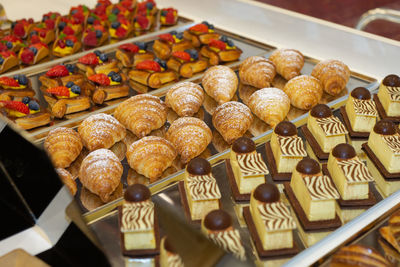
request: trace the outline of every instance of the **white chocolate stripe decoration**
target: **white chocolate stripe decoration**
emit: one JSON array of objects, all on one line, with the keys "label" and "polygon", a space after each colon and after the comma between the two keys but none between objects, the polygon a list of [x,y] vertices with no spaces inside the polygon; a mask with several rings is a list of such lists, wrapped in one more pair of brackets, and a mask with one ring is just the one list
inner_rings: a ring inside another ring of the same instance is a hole
[{"label": "white chocolate stripe decoration", "polygon": [[372,117],[377,117],[378,114],[376,108],[374,101],[370,100],[365,100],[353,99],[354,109],[356,114],[359,115],[367,116]]},{"label": "white chocolate stripe decoration", "polygon": [[346,134],[348,133],[345,127],[341,121],[336,117],[332,116],[325,118],[317,118],[316,121],[317,123],[321,128],[324,132],[326,136],[332,136]]},{"label": "white chocolate stripe decoration", "polygon": [[121,232],[129,232],[150,230],[154,228],[154,204],[148,200],[143,202],[133,203],[127,203],[122,206],[121,227]]},{"label": "white chocolate stripe decoration", "polygon": [[196,201],[201,200],[210,200],[219,199],[221,198],[221,194],[215,179],[210,175],[205,175],[203,176],[192,176],[188,177],[187,181],[187,186],[190,192],[192,199]]},{"label": "white chocolate stripe decoration", "polygon": [[168,260],[167,258],[168,267],[183,267],[184,265],[180,256],[176,254],[172,255],[173,254],[168,253]]},{"label": "white chocolate stripe decoration", "polygon": [[269,174],[268,168],[262,158],[261,154],[257,153],[253,153],[249,154],[237,155],[238,164],[240,168],[243,175],[244,176],[262,175],[266,175]]},{"label": "white chocolate stripe decoration", "polygon": [[352,159],[348,160],[339,160],[338,163],[339,167],[342,169],[348,183],[358,183],[369,182],[374,180],[372,176],[366,166],[358,159]]},{"label": "white chocolate stripe decoration", "polygon": [[246,259],[245,252],[244,248],[241,241],[239,231],[235,229],[236,230],[218,231],[220,232],[210,233],[208,236],[212,241],[221,247],[225,250],[232,253],[238,258],[243,261]]},{"label": "white chocolate stripe decoration", "polygon": [[260,212],[261,218],[265,224],[268,232],[269,231],[284,230],[295,229],[296,225],[292,217],[288,208],[281,202],[276,202],[272,203],[267,203],[258,205],[258,209]]},{"label": "white chocolate stripe decoration", "polygon": [[330,178],[324,175],[322,176],[307,176],[303,178],[306,186],[307,187],[309,192],[312,199],[313,200],[339,199],[340,197]]},{"label": "white chocolate stripe decoration", "polygon": [[304,148],[304,146],[303,142],[301,138],[297,136],[278,136],[278,140],[283,157],[284,156],[292,156],[303,157],[307,156],[307,154]]},{"label": "white chocolate stripe decoration", "polygon": [[383,136],[383,139],[390,149],[395,155],[400,155],[400,135],[396,135],[398,134],[394,135],[391,135]]},{"label": "white chocolate stripe decoration", "polygon": [[386,87],[391,100],[392,101],[396,102],[400,102],[400,87],[392,87],[388,86]]}]

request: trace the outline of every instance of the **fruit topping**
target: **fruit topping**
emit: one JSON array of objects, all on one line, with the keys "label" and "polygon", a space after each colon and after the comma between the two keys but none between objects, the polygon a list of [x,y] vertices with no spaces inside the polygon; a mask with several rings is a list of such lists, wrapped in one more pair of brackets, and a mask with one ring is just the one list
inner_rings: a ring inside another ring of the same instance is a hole
[{"label": "fruit topping", "polygon": [[141,50],[145,51],[147,48],[147,44],[144,42],[138,42],[134,43],[139,47],[139,50]]},{"label": "fruit topping", "polygon": [[35,55],[33,51],[29,49],[24,49],[21,54],[21,61],[25,64],[29,64],[33,62],[34,60]]},{"label": "fruit topping", "polygon": [[83,43],[88,46],[97,46],[98,42],[96,35],[97,34],[93,31],[88,30],[83,40]]},{"label": "fruit topping", "polygon": [[68,76],[69,74],[69,72],[66,66],[62,65],[57,65],[53,67],[48,71],[47,70],[46,76],[51,77],[61,77]]},{"label": "fruit topping", "polygon": [[73,64],[67,64],[65,65],[69,72],[72,73],[76,71],[76,66]]},{"label": "fruit topping", "polygon": [[187,52],[193,60],[197,60],[198,58],[198,51],[195,49],[188,49],[184,51]]},{"label": "fruit topping", "polygon": [[138,14],[134,19],[135,22],[137,22],[141,29],[147,29],[149,25],[149,21],[147,17],[146,16],[142,14]]},{"label": "fruit topping", "polygon": [[73,94],[78,94],[78,96],[81,92],[81,90],[80,86],[79,86],[75,84],[70,87],[71,88],[71,92],[75,93]]},{"label": "fruit topping", "polygon": [[81,63],[88,65],[95,65],[99,64],[99,59],[95,53],[88,53],[88,54],[78,59],[80,60],[77,60]]},{"label": "fruit topping", "polygon": [[25,75],[21,74],[17,74],[19,75],[15,75],[14,78],[15,79],[17,80],[20,85],[27,85],[28,83],[28,79]]},{"label": "fruit topping", "polygon": [[30,100],[28,104],[28,108],[31,110],[35,111],[39,111],[40,109],[40,107],[38,103],[34,100]]},{"label": "fruit topping", "polygon": [[136,65],[136,69],[141,70],[149,70],[151,71],[160,72],[161,70],[160,64],[155,61],[151,60],[145,60],[141,62],[140,62]]},{"label": "fruit topping", "polygon": [[186,61],[190,61],[191,57],[190,54],[184,51],[176,51],[172,53],[172,57],[173,56],[182,60]]},{"label": "fruit topping", "polygon": [[104,73],[101,73],[93,75],[87,78],[91,81],[92,81],[97,84],[102,85],[110,85],[110,81],[109,77],[105,74]]},{"label": "fruit topping", "polygon": [[0,85],[7,87],[18,87],[20,86],[17,80],[14,79],[10,77],[0,77]]},{"label": "fruit topping", "polygon": [[115,31],[116,36],[121,38],[125,36],[127,34],[127,30],[125,28],[121,27],[119,27],[118,29],[117,27],[116,33]]},{"label": "fruit topping", "polygon": [[137,53],[139,51],[139,47],[137,45],[130,43],[125,43],[127,44],[123,44],[119,46],[119,49],[125,50],[125,51],[133,53]]},{"label": "fruit topping", "polygon": [[70,89],[65,86],[57,86],[59,87],[50,88],[46,90],[46,92],[51,94],[57,96],[69,97],[70,95]]},{"label": "fruit topping", "polygon": [[212,47],[216,48],[220,50],[226,50],[226,43],[220,40],[212,39],[209,44],[210,47]]},{"label": "fruit topping", "polygon": [[163,70],[167,68],[167,66],[166,61],[162,60],[159,58],[155,58],[154,60],[159,64],[162,69],[160,70]]},{"label": "fruit topping", "polygon": [[26,97],[28,96],[24,97],[23,96],[22,103],[27,104],[29,103],[31,99],[29,98],[31,97]]},{"label": "fruit topping", "polygon": [[115,72],[112,76],[108,76],[111,77],[111,81],[115,82],[120,83],[122,82],[122,78],[120,74],[116,73]]},{"label": "fruit topping", "polygon": [[27,105],[19,101],[0,101],[1,104],[7,109],[16,111],[27,115],[28,113],[29,115],[29,109]]},{"label": "fruit topping", "polygon": [[175,43],[175,40],[172,34],[168,33],[164,34],[159,35],[159,38],[164,41],[171,43]]},{"label": "fruit topping", "polygon": [[204,24],[198,24],[196,25],[195,25],[189,28],[190,31],[202,33],[207,33],[208,31],[208,26]]}]

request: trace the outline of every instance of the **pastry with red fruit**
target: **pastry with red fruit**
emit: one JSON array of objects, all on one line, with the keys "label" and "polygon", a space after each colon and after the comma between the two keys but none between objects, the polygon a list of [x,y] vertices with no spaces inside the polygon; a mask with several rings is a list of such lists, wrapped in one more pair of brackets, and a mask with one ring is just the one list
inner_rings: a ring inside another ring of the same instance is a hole
[{"label": "pastry with red fruit", "polygon": [[161,25],[166,26],[171,26],[177,24],[178,18],[178,12],[176,9],[172,8],[162,8],[160,14],[160,21]]},{"label": "pastry with red fruit", "polygon": [[22,48],[23,44],[22,40],[18,37],[15,35],[7,35],[3,37],[2,37],[0,41],[0,43],[6,46],[6,49],[15,52],[17,52]]},{"label": "pastry with red fruit", "polygon": [[139,63],[130,71],[128,75],[131,80],[140,84],[145,85],[151,88],[159,88],[166,84],[175,80],[178,78],[176,73],[171,70],[167,70],[166,62],[158,58],[154,60],[146,60]]},{"label": "pastry with red fruit", "polygon": [[[38,78],[41,83],[41,89],[44,90],[48,88],[53,88],[59,86],[66,86],[68,82],[73,82],[77,85],[81,87],[82,91],[86,89],[85,83],[85,79],[84,75],[78,72],[78,68],[73,64],[68,64],[64,65],[60,64],[54,66],[50,69],[43,75]],[[91,92],[86,92],[87,96]]]},{"label": "pastry with red fruit", "polygon": [[47,28],[47,25],[43,22],[42,22],[35,25],[29,35],[30,35],[30,42],[33,43],[41,42],[47,44],[54,41],[55,39],[55,33],[54,29],[50,28]]},{"label": "pastry with red fruit", "polygon": [[81,13],[85,16],[87,16],[89,14],[90,10],[86,5],[79,5],[75,7],[71,7],[70,10],[69,14],[73,16],[74,15],[79,14],[77,13]]},{"label": "pastry with red fruit", "polygon": [[57,26],[59,21],[61,17],[60,13],[56,12],[48,12],[42,16],[42,22],[45,23],[47,28],[50,29],[56,30],[56,26]]},{"label": "pastry with red fruit", "polygon": [[190,78],[195,74],[203,71],[207,68],[208,64],[207,60],[199,58],[199,52],[195,49],[190,49],[183,51],[179,51],[173,52],[171,57],[167,62],[168,68],[177,72],[181,76],[186,78]]},{"label": "pastry with red fruit", "polygon": [[110,20],[111,25],[110,23],[109,33],[111,37],[111,38],[118,39],[125,39],[132,32],[133,28],[133,23],[122,15],[119,15]]},{"label": "pastry with red fruit", "polygon": [[147,51],[147,44],[143,42],[139,42],[135,43],[128,43],[120,45],[116,51],[116,52],[115,56],[124,67],[131,67],[142,61],[147,60],[153,60],[154,58],[154,54]]},{"label": "pastry with red fruit", "polygon": [[109,35],[107,30],[104,26],[100,25],[92,25],[94,26],[87,27],[83,35],[83,42],[84,46],[89,47],[97,47],[101,45],[107,40]]},{"label": "pastry with red fruit", "polygon": [[157,8],[155,2],[152,0],[148,0],[138,4],[137,13],[133,20],[134,22],[134,27],[135,31],[144,31],[149,30],[154,23],[155,21],[155,16],[157,12]]},{"label": "pastry with red fruit", "polygon": [[18,65],[19,64],[19,60],[16,55],[13,51],[4,51],[0,52],[0,73],[3,73],[8,70]]},{"label": "pastry with red fruit", "polygon": [[106,101],[118,98],[125,97],[129,95],[129,87],[127,84],[127,78],[125,74],[112,71],[107,74],[103,73],[99,73],[88,77],[89,82],[93,87],[92,92],[93,90],[92,98],[93,102],[97,104],[102,104]]},{"label": "pastry with red fruit", "polygon": [[146,0],[139,3],[138,2],[137,9],[137,13],[142,13],[147,15],[145,16],[155,16],[157,12],[157,8],[156,4],[154,0]]},{"label": "pastry with red fruit", "polygon": [[191,42],[187,40],[185,40],[182,32],[178,33],[176,31],[172,31],[172,32],[164,34],[162,34],[158,36],[159,38],[155,40],[153,46],[153,50],[157,57],[161,59],[165,60],[169,58],[173,52],[180,51],[182,51],[193,48],[193,46]]},{"label": "pastry with red fruit", "polygon": [[81,43],[74,35],[70,35],[60,34],[56,40],[53,44],[53,55],[57,56],[58,57],[62,57],[71,55],[77,52],[81,49],[82,44]]},{"label": "pastry with red fruit", "polygon": [[97,11],[97,9],[91,11],[88,16],[86,20],[85,27],[97,26],[98,25],[107,26],[108,22],[108,18],[104,10],[104,13],[100,12],[102,11]]},{"label": "pastry with red fruit", "polygon": [[0,100],[8,100],[21,101],[23,97],[27,96],[32,97],[35,95],[35,91],[32,88],[30,80],[26,76],[22,74],[18,74],[11,77],[4,76],[0,78]]},{"label": "pastry with red fruit", "polygon": [[102,73],[107,74],[112,71],[117,72],[119,71],[118,64],[117,60],[113,59],[109,59],[108,55],[99,51],[100,50],[95,50],[95,51],[87,54],[78,59],[76,65],[80,71],[84,73],[88,77],[98,73]]},{"label": "pastry with red fruit", "polygon": [[214,26],[208,22],[204,21],[204,22],[195,25],[184,31],[184,38],[190,41],[194,47],[199,47],[202,45],[208,45],[212,39],[219,39],[220,35],[214,31]]},{"label": "pastry with red fruit", "polygon": [[30,32],[34,26],[34,22],[32,18],[28,19],[24,19],[18,20],[12,23],[12,34],[22,39],[26,39],[29,35]]},{"label": "pastry with red fruit", "polygon": [[132,19],[132,15],[134,14],[133,10],[131,11],[126,7],[120,3],[116,3],[118,4],[114,4],[107,7],[106,12],[107,15],[110,21],[114,21],[116,17],[122,16],[123,17],[127,19]]},{"label": "pastry with red fruit", "polygon": [[64,16],[60,18],[58,23],[57,26],[57,32],[56,34],[57,36],[63,33],[66,35],[78,35],[82,32],[83,28],[83,23],[84,25],[85,20],[81,21],[81,19],[86,19],[83,16],[83,18],[79,15],[76,15],[76,17],[72,17]]},{"label": "pastry with red fruit", "polygon": [[221,63],[234,61],[238,60],[241,54],[242,54],[242,50],[235,46],[232,40],[228,39],[226,36],[222,36],[218,39],[212,39],[209,44],[202,47],[200,51],[201,55],[205,57],[209,58],[210,65],[217,65]]},{"label": "pastry with red fruit", "polygon": [[21,49],[18,56],[21,62],[26,65],[33,65],[37,63],[44,58],[48,56],[50,52],[48,46],[43,43],[40,42],[32,44],[22,49]]}]

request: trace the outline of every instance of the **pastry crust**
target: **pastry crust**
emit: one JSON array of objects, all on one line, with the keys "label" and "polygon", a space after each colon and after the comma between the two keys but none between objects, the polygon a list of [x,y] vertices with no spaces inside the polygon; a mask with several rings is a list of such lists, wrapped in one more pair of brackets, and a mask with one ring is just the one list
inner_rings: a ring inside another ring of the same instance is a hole
[{"label": "pastry crust", "polygon": [[177,43],[171,44],[164,40],[158,39],[156,41],[155,39],[153,46],[153,50],[157,57],[163,60],[167,60],[171,55],[173,52],[180,51],[184,51],[184,50],[193,48],[192,43],[186,40],[183,40]]},{"label": "pastry crust", "polygon": [[191,42],[194,47],[199,47],[202,45],[208,45],[212,39],[218,40],[220,38],[220,34],[215,32],[199,33],[189,30],[185,30],[183,34],[183,37]]},{"label": "pastry crust", "polygon": [[[0,66],[0,73],[3,73],[19,64],[19,60],[15,54],[14,52],[10,52],[6,51],[7,52],[0,52],[0,54],[4,60],[4,61]],[[9,56],[5,57],[6,53]]]},{"label": "pastry crust", "polygon": [[112,71],[117,72],[119,72],[118,64],[117,60],[113,59],[106,62],[100,64],[94,65],[89,65],[78,62],[76,63],[76,67],[82,71],[87,77],[91,76],[95,74],[103,73],[107,75],[109,73]]},{"label": "pastry crust", "polygon": [[193,61],[188,61],[186,62],[172,56],[167,62],[167,64],[168,68],[173,70],[183,77],[188,78],[192,77],[193,75],[202,71],[206,69],[209,63],[205,60],[201,59]]},{"label": "pastry crust", "polygon": [[217,101],[219,105],[231,100],[235,94],[238,86],[238,78],[233,70],[226,66],[215,66],[210,68],[205,72],[203,77],[202,82],[203,87],[207,94],[211,96],[215,100]]},{"label": "pastry crust", "polygon": [[132,53],[124,50],[120,48],[119,47],[116,51],[115,57],[121,62],[122,66],[127,67],[132,67],[141,62],[145,60],[154,60],[154,54],[147,52],[143,53],[137,52],[139,53]]},{"label": "pastry crust", "polygon": [[61,180],[65,185],[73,196],[76,194],[77,190],[77,185],[72,175],[65,169],[61,168],[57,168],[56,171]]},{"label": "pastry crust", "polygon": [[40,113],[33,114],[18,118],[13,119],[16,124],[20,127],[26,130],[28,130],[42,126],[49,124],[51,121],[51,117],[50,113],[46,110],[42,111],[38,112]]},{"label": "pastry crust", "polygon": [[127,83],[127,78],[125,74],[121,72],[121,73],[118,74],[120,75],[122,79],[121,83],[113,85],[97,85],[93,82],[91,81],[90,80],[88,88],[89,86],[93,92],[91,97],[93,102],[100,105],[107,101],[114,99],[120,98],[124,97],[129,96],[130,89]]},{"label": "pastry crust", "polygon": [[323,92],[322,86],[319,80],[311,76],[305,75],[300,75],[288,81],[285,86],[283,90],[289,97],[292,105],[300,109],[305,110],[309,110],[320,102]]},{"label": "pastry crust", "polygon": [[330,266],[333,267],[361,266],[370,266],[383,267],[387,267],[391,266],[387,260],[383,257],[375,250],[369,247],[364,246],[360,245],[352,245],[345,247],[341,248],[332,258]]},{"label": "pastry crust", "polygon": [[132,69],[128,74],[129,78],[139,83],[156,89],[161,87],[165,84],[173,81],[178,79],[177,74],[174,72],[169,70],[158,72],[151,72],[146,70],[142,70]]},{"label": "pastry crust", "polygon": [[197,84],[190,82],[183,82],[175,85],[170,88],[166,95],[165,102],[167,106],[172,108],[178,115],[182,117],[187,116],[192,116],[198,112],[203,103],[204,99],[204,92],[202,88]]},{"label": "pastry crust", "polygon": [[[34,44],[29,47],[33,47],[37,48],[37,52],[33,59],[33,61],[28,63],[24,63],[22,64],[32,65],[36,64],[38,62],[49,55],[49,49],[46,45],[38,43],[39,44]],[[21,59],[21,56],[24,50],[30,48],[23,48],[25,49],[21,49],[19,53],[19,59]]]},{"label": "pastry crust", "polygon": [[54,97],[49,94],[44,92],[43,94],[44,98],[49,105],[50,108],[53,116],[57,118],[63,118],[65,114],[69,114],[85,110],[91,107],[90,97],[86,96],[80,96],[72,98],[58,99]]},{"label": "pastry crust", "polygon": [[350,77],[350,71],[347,65],[342,62],[338,60],[327,60],[319,62],[312,71],[311,75],[319,79],[322,85],[325,92],[331,95],[337,95],[344,90],[348,81]]},{"label": "pastry crust", "polygon": [[289,80],[299,75],[304,65],[304,57],[300,51],[292,49],[278,49],[273,52],[269,58],[274,64],[276,68],[277,73],[279,74],[287,80]]},{"label": "pastry crust", "polygon": [[204,56],[205,57],[209,58],[209,61],[210,65],[217,65],[224,62],[229,62],[238,60],[243,51],[238,48],[216,51],[212,49],[208,46],[203,46],[200,51],[200,54]]},{"label": "pastry crust", "polygon": [[276,72],[274,64],[266,58],[258,56],[253,56],[246,59],[240,64],[239,71],[239,75],[241,83],[259,88],[270,87],[271,83],[275,76]]}]

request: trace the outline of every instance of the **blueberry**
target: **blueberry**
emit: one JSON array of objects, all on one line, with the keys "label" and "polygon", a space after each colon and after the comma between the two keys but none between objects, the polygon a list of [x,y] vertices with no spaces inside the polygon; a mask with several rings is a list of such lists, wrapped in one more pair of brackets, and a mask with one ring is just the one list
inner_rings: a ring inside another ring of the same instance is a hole
[{"label": "blueberry", "polygon": [[74,66],[76,65],[71,64],[67,64],[65,65],[69,72],[73,73],[74,72],[76,67]]},{"label": "blueberry", "polygon": [[95,31],[96,37],[97,38],[101,38],[103,34],[101,30],[97,30]]},{"label": "blueberry", "polygon": [[23,85],[27,85],[28,83],[28,78],[24,75],[20,74],[22,75],[19,75],[18,79],[17,79],[19,83],[19,84]]},{"label": "blueberry", "polygon": [[66,87],[70,88],[75,84],[71,81],[69,81],[66,85]]},{"label": "blueberry", "polygon": [[167,67],[166,62],[165,61],[158,58],[155,58],[155,60],[162,68],[166,69]]},{"label": "blueberry", "polygon": [[177,33],[177,31],[173,31],[169,32],[171,35],[176,35]]},{"label": "blueberry", "polygon": [[162,10],[161,12],[161,16],[166,16],[168,12],[167,10]]},{"label": "blueberry", "polygon": [[18,22],[13,21],[11,24],[11,28],[14,29],[14,28],[17,23]]},{"label": "blueberry", "polygon": [[71,14],[73,15],[77,13],[79,11],[76,9],[72,11]]},{"label": "blueberry", "polygon": [[184,51],[188,53],[189,53],[192,59],[193,58],[195,60],[199,59],[198,58],[198,54],[197,50],[193,49],[188,49]]},{"label": "blueberry", "polygon": [[99,59],[104,62],[108,61],[108,56],[105,54],[100,54]]},{"label": "blueberry", "polygon": [[117,82],[121,82],[122,81],[122,77],[117,73],[115,73],[111,78],[112,81]]},{"label": "blueberry", "polygon": [[207,28],[210,24],[206,21],[204,21],[200,23],[203,24],[207,26]]},{"label": "blueberry", "polygon": [[112,13],[116,15],[117,15],[121,12],[120,11],[118,8],[114,8],[113,10],[112,8]]},{"label": "blueberry", "polygon": [[227,42],[228,40],[229,39],[225,36],[223,34],[220,38],[221,41],[223,42]]},{"label": "blueberry", "polygon": [[89,24],[93,24],[95,22],[95,18],[91,16],[89,18],[88,16],[87,23]]},{"label": "blueberry", "polygon": [[96,56],[100,56],[101,52],[102,51],[96,50],[95,49],[94,53]]},{"label": "blueberry", "polygon": [[112,71],[106,76],[111,77],[117,73],[114,71]]},{"label": "blueberry", "polygon": [[61,32],[63,30],[66,25],[66,23],[62,21],[58,24],[58,28]]},{"label": "blueberry", "polygon": [[4,60],[1,56],[0,59],[0,65],[3,64]]},{"label": "blueberry", "polygon": [[8,49],[11,49],[13,46],[12,42],[8,41],[7,41],[6,45]]},{"label": "blueberry", "polygon": [[154,7],[153,3],[149,2],[146,3],[146,8],[150,10],[153,9],[153,5]]},{"label": "blueberry", "polygon": [[112,23],[111,26],[113,29],[116,29],[121,25],[120,22],[116,21]]},{"label": "blueberry", "polygon": [[180,32],[176,34],[175,37],[180,40],[183,39],[183,32]]},{"label": "blueberry", "polygon": [[28,106],[30,110],[38,111],[40,108],[39,104],[35,101],[34,100],[30,100],[32,101],[29,101]]},{"label": "blueberry", "polygon": [[19,76],[19,74],[17,74],[13,76],[13,78],[14,80],[18,80]]},{"label": "blueberry", "polygon": [[138,46],[139,50],[146,50],[147,46],[148,45],[144,42],[136,42],[135,44]]},{"label": "blueberry", "polygon": [[231,47],[235,46],[234,45],[233,41],[231,40],[227,40],[227,45]]},{"label": "blueberry", "polygon": [[66,46],[71,47],[75,46],[74,45],[74,42],[73,41],[69,39],[70,40],[66,40]]},{"label": "blueberry", "polygon": [[22,103],[27,104],[30,102],[30,98],[26,96],[26,98],[25,96],[22,100]]},{"label": "blueberry", "polygon": [[33,30],[30,34],[30,36],[36,35],[39,33],[37,31]]},{"label": "blueberry", "polygon": [[30,47],[29,50],[31,50],[34,54],[35,55],[36,55],[38,51],[36,47]]},{"label": "blueberry", "polygon": [[43,16],[42,21],[43,22],[44,22],[50,18],[46,15],[47,16]]},{"label": "blueberry", "polygon": [[213,30],[214,29],[214,25],[213,24],[209,24],[208,27],[209,29]]},{"label": "blueberry", "polygon": [[71,91],[76,94],[80,94],[81,93],[81,89],[78,85],[74,85],[71,87]]}]

